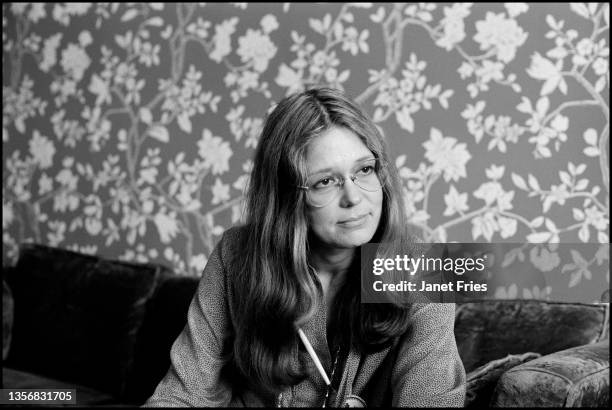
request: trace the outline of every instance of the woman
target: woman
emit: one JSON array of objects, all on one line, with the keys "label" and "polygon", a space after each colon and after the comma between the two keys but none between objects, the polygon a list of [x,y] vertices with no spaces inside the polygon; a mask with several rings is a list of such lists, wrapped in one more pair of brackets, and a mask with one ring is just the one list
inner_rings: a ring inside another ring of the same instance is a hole
[{"label": "woman", "polygon": [[369,242],[386,242],[408,247],[411,242],[398,177],[379,131],[356,105],[335,89],[317,88],[289,96],[280,102],[266,120],[255,157],[247,198],[247,221],[245,226],[227,230],[211,256],[189,309],[187,325],[172,347],[170,369],[145,406],[282,406],[463,406],[465,393],[465,371],[457,351],[454,335],[454,304],[360,304],[359,246]]}]

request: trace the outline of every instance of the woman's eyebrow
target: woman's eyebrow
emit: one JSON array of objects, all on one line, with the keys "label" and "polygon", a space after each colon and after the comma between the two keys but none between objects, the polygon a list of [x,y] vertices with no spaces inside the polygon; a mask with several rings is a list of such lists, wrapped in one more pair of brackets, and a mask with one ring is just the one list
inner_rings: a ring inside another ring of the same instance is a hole
[{"label": "woman's eyebrow", "polygon": [[[377,159],[374,156],[370,155],[366,155],[355,160],[353,164],[354,165],[366,160],[373,160]],[[335,171],[333,167],[328,167],[313,172],[309,175],[315,175],[331,171]]]}]

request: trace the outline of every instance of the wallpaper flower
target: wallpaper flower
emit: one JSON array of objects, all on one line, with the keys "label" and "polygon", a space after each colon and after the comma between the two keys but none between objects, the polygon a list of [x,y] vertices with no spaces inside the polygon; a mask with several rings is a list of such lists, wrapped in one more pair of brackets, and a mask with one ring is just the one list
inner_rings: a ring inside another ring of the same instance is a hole
[{"label": "wallpaper flower", "polygon": [[[240,219],[253,154],[266,113],[285,95],[319,83],[343,89],[360,103],[384,133],[402,177],[407,211],[426,241],[501,242],[609,242],[609,5],[602,3],[402,3],[252,4],[244,3],[4,3],[3,9],[3,263],[15,259],[18,244],[31,241],[130,260],[162,262],[182,274],[199,275],[222,232]],[[580,258],[595,265],[606,258],[590,256]],[[523,293],[546,295],[545,289],[530,288]]]}]

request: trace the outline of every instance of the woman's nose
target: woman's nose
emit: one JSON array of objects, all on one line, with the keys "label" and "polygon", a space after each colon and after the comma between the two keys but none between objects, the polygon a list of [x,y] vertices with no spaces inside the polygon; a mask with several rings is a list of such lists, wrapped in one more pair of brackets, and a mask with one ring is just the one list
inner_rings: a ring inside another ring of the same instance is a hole
[{"label": "woman's nose", "polygon": [[341,205],[345,207],[353,206],[361,202],[362,198],[362,191],[355,183],[351,178],[347,178],[341,188]]}]

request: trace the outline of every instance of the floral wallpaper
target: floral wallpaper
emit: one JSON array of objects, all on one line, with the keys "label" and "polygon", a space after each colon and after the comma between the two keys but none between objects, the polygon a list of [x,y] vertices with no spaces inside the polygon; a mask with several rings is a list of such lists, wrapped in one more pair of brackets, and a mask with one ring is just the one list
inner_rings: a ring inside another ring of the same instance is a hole
[{"label": "floral wallpaper", "polygon": [[[3,3],[3,25],[3,264],[14,261],[19,243],[35,242],[128,260],[159,262],[173,267],[178,274],[199,275],[223,230],[240,221],[244,192],[263,119],[276,102],[288,94],[319,83],[343,89],[365,109],[385,135],[403,179],[407,211],[426,241],[609,243],[609,5],[602,3],[225,3]],[[582,274],[573,283],[589,280],[584,271],[608,258],[601,250],[596,257],[578,254]]]}]

